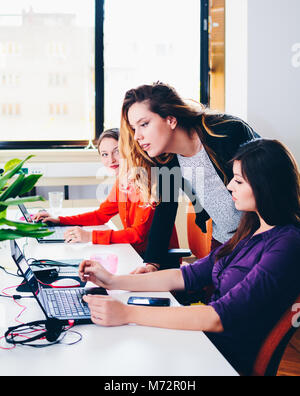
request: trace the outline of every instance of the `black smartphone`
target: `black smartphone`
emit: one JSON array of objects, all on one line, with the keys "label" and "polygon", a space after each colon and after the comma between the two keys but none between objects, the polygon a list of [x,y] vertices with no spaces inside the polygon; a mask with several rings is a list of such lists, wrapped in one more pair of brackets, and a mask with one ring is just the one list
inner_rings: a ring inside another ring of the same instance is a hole
[{"label": "black smartphone", "polygon": [[128,299],[127,303],[130,305],[152,306],[170,306],[170,300],[169,298],[151,297],[143,297],[137,296],[139,297],[132,296]]},{"label": "black smartphone", "polygon": [[168,254],[171,254],[172,256],[187,257],[191,256],[192,254],[191,250],[189,249],[173,248],[175,249],[170,249],[168,250]]}]

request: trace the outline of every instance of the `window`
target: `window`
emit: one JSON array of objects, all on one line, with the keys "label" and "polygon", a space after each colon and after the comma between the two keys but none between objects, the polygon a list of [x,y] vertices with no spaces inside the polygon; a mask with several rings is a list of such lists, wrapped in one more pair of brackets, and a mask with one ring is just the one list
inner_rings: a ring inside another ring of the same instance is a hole
[{"label": "window", "polygon": [[0,55],[3,56],[11,57],[14,56],[20,56],[21,54],[21,45],[20,43],[8,41],[9,40],[9,36],[7,39],[7,41],[2,41],[0,44]]},{"label": "window", "polygon": [[2,103],[2,114],[0,114],[4,117],[7,116],[11,117],[16,116],[20,116],[21,112],[20,104],[16,103]]},{"label": "window", "polygon": [[105,127],[117,127],[120,117],[120,111],[124,95],[127,90],[142,84],[158,81],[168,83],[176,88],[179,93],[185,97],[199,100],[200,94],[199,82],[200,76],[200,0],[153,0],[149,1],[139,0],[107,0],[105,4],[104,33],[104,54],[105,76],[104,106],[105,110]]},{"label": "window", "polygon": [[95,0],[81,0],[65,1],[16,0],[1,4],[0,16],[0,140],[12,148],[29,145],[40,146],[76,144],[80,141],[84,142],[95,137],[95,107],[94,103],[95,93],[94,79],[95,67]]},{"label": "window", "polygon": [[18,87],[20,83],[20,77],[19,73],[10,73],[2,72],[2,74],[0,74],[0,79],[1,77],[0,83],[3,88],[6,87]]},{"label": "window", "polygon": [[32,148],[83,147],[91,139],[97,138],[104,128],[119,127],[122,102],[126,91],[141,84],[162,81],[174,86],[183,97],[207,102],[202,93],[204,84],[199,81],[208,78],[208,70],[202,67],[206,60],[202,53],[201,26],[207,31],[207,19],[205,25],[203,7],[207,6],[208,0],[109,0],[76,0],[71,2],[56,0],[50,2],[37,0],[16,0],[2,4],[0,13],[0,148]]}]

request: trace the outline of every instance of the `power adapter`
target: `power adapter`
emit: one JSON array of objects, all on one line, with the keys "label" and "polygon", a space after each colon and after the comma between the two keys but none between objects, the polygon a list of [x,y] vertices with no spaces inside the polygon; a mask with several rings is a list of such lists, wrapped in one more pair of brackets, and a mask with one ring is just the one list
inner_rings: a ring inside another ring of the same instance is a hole
[{"label": "power adapter", "polygon": [[58,278],[59,272],[60,271],[56,268],[41,268],[41,269],[33,271],[38,280],[42,282],[49,283],[50,283]]}]

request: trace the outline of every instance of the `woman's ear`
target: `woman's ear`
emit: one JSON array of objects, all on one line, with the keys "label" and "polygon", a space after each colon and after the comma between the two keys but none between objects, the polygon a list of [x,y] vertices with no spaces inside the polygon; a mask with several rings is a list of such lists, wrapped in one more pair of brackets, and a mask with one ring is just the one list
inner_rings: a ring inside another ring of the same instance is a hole
[{"label": "woman's ear", "polygon": [[176,128],[177,124],[177,120],[176,118],[172,116],[168,116],[167,118],[167,122],[170,126],[173,131]]}]

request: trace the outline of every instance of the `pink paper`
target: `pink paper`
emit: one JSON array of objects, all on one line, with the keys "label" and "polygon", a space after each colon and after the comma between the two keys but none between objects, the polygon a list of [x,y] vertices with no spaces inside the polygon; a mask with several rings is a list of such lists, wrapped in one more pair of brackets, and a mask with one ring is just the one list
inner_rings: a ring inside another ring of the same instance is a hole
[{"label": "pink paper", "polygon": [[118,262],[118,256],[114,254],[98,254],[100,255],[95,255],[90,257],[90,260],[98,261],[106,270],[113,274],[114,274],[117,272]]},{"label": "pink paper", "polygon": [[[23,217],[21,217],[20,216],[19,221],[25,221],[27,220]],[[30,218],[33,219],[34,215],[32,214],[30,214]]]}]

